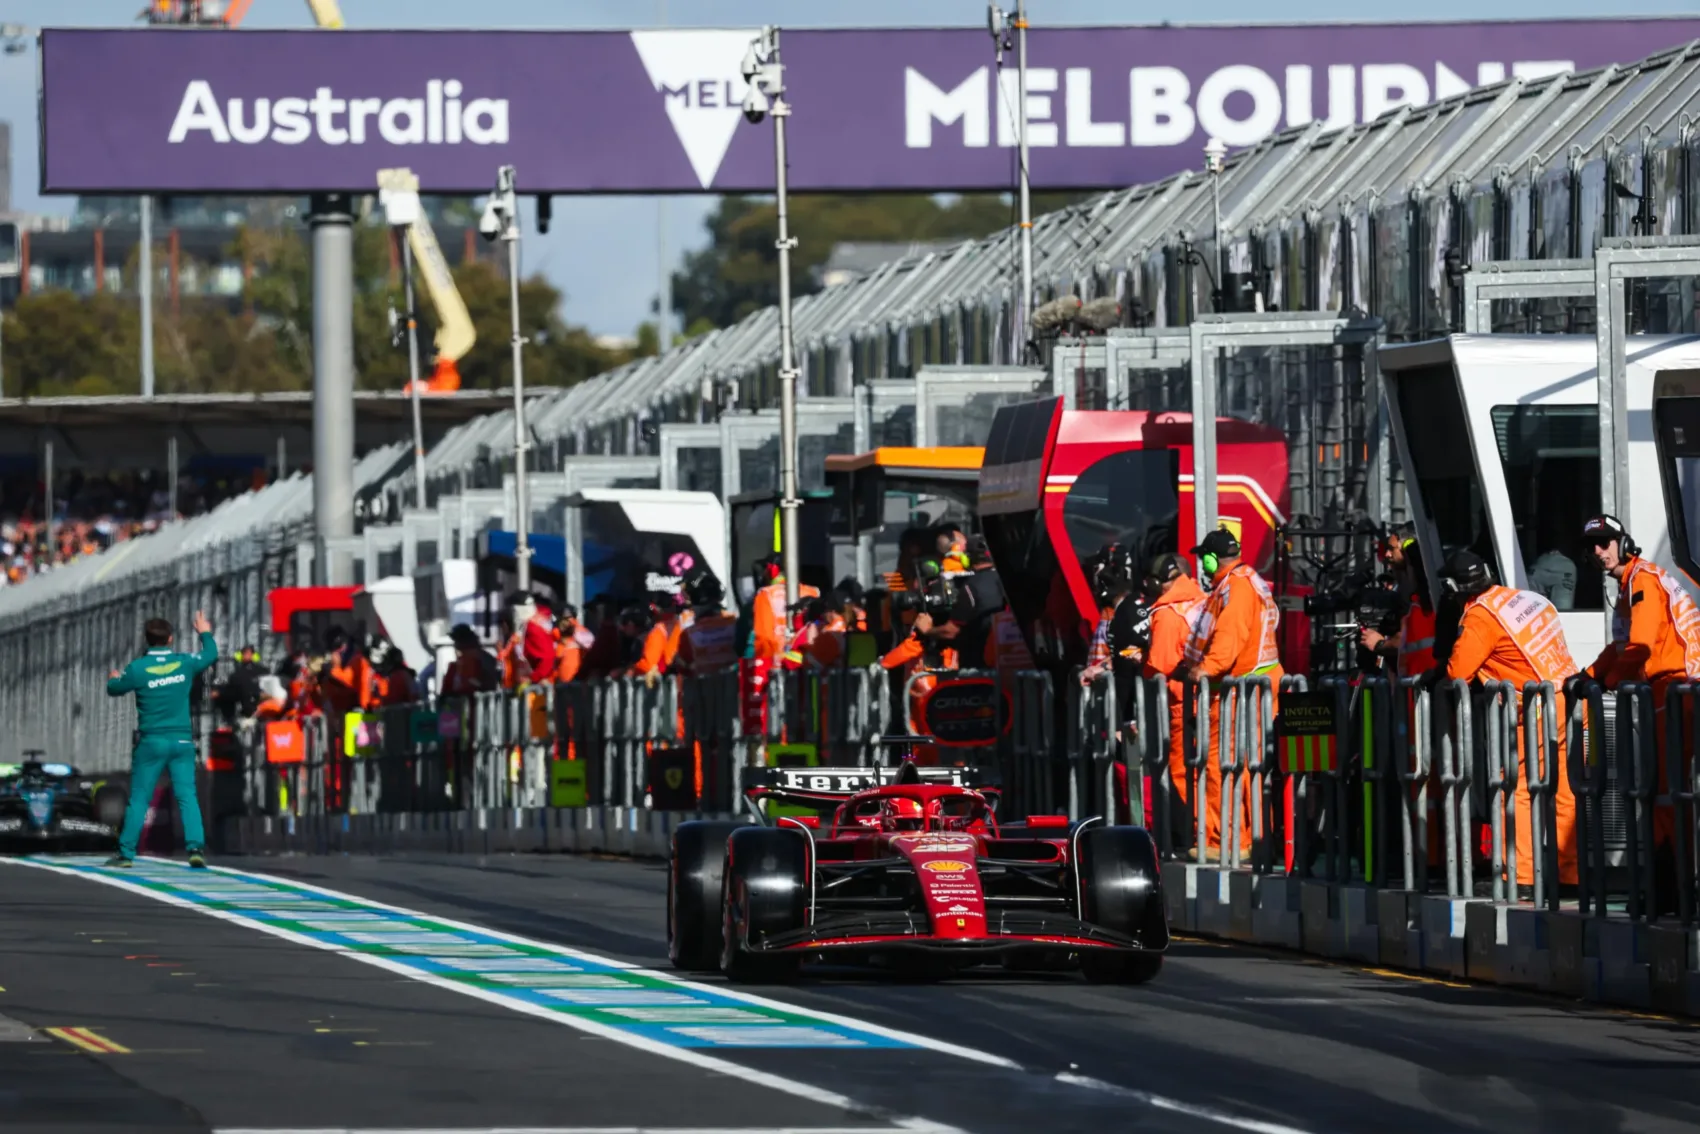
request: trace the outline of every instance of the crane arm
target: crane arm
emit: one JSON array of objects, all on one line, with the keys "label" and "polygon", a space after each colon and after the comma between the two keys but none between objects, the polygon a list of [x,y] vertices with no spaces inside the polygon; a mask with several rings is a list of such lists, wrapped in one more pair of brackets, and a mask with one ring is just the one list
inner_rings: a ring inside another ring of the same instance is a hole
[{"label": "crane arm", "polygon": [[475,340],[474,327],[468,310],[453,281],[451,272],[428,220],[422,212],[408,228],[408,239],[426,289],[438,316],[438,328],[433,342],[438,360],[456,362],[469,352]]},{"label": "crane arm", "polygon": [[337,0],[307,0],[307,4],[318,27],[326,29],[341,29],[345,26]]}]

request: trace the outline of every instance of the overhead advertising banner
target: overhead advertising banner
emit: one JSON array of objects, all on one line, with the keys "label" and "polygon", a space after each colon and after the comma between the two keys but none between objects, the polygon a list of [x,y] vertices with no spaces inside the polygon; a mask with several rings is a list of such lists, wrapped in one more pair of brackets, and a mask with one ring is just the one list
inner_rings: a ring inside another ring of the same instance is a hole
[{"label": "overhead advertising banner", "polygon": [[[428,192],[486,193],[501,164],[514,164],[522,191],[556,193],[770,192],[774,183],[772,125],[745,122],[740,64],[757,29],[608,32],[213,31],[48,29],[41,37],[43,192],[287,193],[373,189],[377,170],[406,165]],[[1629,62],[1700,37],[1700,19],[1495,22],[1491,23],[1037,29],[1030,33],[1027,106],[1032,182],[1040,189],[1114,188],[1157,179],[1199,164],[1201,147],[1212,135],[1237,148],[1314,120],[1337,127],[1502,79]],[[1014,59],[995,63],[992,40],[982,29],[794,30],[781,36],[789,96],[791,184],[798,191],[1008,189],[1017,125]]]}]

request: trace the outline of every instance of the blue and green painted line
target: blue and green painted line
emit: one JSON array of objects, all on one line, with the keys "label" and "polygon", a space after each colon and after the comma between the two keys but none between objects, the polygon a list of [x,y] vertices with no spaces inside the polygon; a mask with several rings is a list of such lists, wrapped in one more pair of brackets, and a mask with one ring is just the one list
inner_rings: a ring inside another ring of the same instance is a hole
[{"label": "blue and green painted line", "polygon": [[830,1048],[845,1049],[938,1047],[938,1042],[634,966],[624,962],[273,877],[225,869],[192,872],[176,862],[142,859],[129,869],[112,871],[95,858],[42,856],[26,860],[30,864],[99,881],[411,976],[421,981],[605,1034],[613,1032],[650,1044],[687,1048]]}]

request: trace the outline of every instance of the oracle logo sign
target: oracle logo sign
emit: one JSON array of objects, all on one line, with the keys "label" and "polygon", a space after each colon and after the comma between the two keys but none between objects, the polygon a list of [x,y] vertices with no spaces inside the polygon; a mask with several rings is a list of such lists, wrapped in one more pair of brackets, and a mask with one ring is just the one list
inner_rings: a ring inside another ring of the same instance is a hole
[{"label": "oracle logo sign", "polygon": [[[1274,73],[1251,64],[1232,64],[1212,71],[1195,87],[1185,72],[1171,66],[1137,66],[1117,74],[1086,67],[1028,68],[1026,114],[1030,147],[1169,147],[1187,143],[1201,132],[1234,148],[1252,145],[1285,127],[1304,126],[1320,118],[1328,129],[1371,120],[1397,107],[1421,105],[1512,76],[1529,80],[1572,70],[1571,60],[1479,63],[1473,83],[1438,61],[1429,72],[1407,63],[1333,64],[1321,70],[1306,64],[1293,64]],[[990,67],[980,68],[953,86],[935,82],[913,65],[905,70],[905,145],[911,149],[931,149],[946,137],[969,149],[1017,143],[1017,75],[1011,70],[1000,71],[994,84]],[[1323,81],[1323,100],[1315,98],[1319,76]]]}]

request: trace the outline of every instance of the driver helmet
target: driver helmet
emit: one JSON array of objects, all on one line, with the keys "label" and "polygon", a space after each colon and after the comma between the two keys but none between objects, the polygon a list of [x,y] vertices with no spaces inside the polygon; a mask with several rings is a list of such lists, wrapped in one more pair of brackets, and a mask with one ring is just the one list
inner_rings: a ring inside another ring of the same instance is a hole
[{"label": "driver helmet", "polygon": [[918,831],[924,828],[924,811],[919,801],[907,798],[894,798],[886,801],[882,809],[882,827],[888,831]]}]

